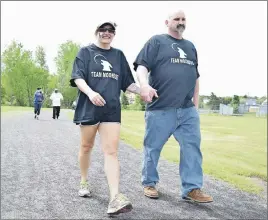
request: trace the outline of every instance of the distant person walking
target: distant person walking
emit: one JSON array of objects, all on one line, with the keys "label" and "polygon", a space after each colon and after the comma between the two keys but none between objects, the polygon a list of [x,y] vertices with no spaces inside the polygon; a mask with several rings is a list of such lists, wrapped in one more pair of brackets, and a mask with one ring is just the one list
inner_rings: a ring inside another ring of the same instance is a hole
[{"label": "distant person walking", "polygon": [[39,118],[40,112],[44,98],[44,96],[42,92],[41,88],[37,88],[37,89],[34,95],[34,118],[37,119]]},{"label": "distant person walking", "polygon": [[58,120],[60,113],[61,100],[63,100],[63,96],[62,95],[58,90],[59,89],[55,89],[53,93],[51,94],[50,98],[52,101],[53,110],[53,114],[52,118],[55,119],[57,118]]}]

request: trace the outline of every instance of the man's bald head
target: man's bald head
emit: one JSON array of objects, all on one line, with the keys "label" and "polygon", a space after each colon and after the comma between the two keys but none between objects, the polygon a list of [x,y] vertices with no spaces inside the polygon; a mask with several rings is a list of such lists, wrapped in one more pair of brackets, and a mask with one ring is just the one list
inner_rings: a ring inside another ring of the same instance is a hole
[{"label": "man's bald head", "polygon": [[174,11],[170,13],[169,12],[168,19],[168,20],[172,19],[176,17],[184,17],[185,19],[185,14],[183,10],[176,10],[178,11]]},{"label": "man's bald head", "polygon": [[168,28],[169,33],[170,32],[177,33],[181,36],[184,31],[186,27],[186,19],[185,14],[183,10],[177,10],[179,11],[174,11],[176,12],[169,13],[167,20],[166,19],[165,23]]}]

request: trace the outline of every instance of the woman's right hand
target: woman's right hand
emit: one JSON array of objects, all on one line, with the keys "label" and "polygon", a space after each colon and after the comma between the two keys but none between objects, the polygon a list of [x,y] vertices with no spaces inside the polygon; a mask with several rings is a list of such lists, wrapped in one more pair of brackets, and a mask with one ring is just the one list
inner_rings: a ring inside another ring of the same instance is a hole
[{"label": "woman's right hand", "polygon": [[87,95],[92,103],[97,106],[103,106],[107,103],[106,102],[102,96],[98,93],[92,90],[87,84],[84,79],[78,78],[79,79],[75,79],[75,81],[74,81],[78,88]]},{"label": "woman's right hand", "polygon": [[94,105],[99,106],[103,106],[107,103],[106,102],[104,99],[99,93],[93,91],[89,93],[88,96],[90,100]]}]

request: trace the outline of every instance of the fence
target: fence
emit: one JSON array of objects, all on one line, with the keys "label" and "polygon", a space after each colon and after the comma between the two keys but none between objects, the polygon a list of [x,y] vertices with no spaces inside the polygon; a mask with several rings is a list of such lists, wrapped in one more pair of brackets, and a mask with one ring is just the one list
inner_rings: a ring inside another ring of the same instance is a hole
[{"label": "fence", "polygon": [[267,117],[267,105],[261,105],[256,113],[256,117]]},{"label": "fence", "polygon": [[233,107],[222,104],[220,104],[220,107],[219,114],[224,115],[233,115]]},{"label": "fence", "polygon": [[210,114],[219,113],[219,110],[204,109],[203,109],[198,109],[198,112],[201,114]]}]

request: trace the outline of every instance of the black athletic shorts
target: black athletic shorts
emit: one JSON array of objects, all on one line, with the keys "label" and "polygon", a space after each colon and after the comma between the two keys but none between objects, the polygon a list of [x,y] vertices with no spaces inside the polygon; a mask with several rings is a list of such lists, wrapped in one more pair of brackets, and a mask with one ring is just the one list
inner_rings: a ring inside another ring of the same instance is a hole
[{"label": "black athletic shorts", "polygon": [[78,123],[75,124],[78,125],[96,125],[96,124],[108,122],[121,123],[121,108],[116,108],[118,109],[113,109],[112,111],[108,111],[104,112],[101,114],[97,116],[95,116],[95,119],[90,121]]}]

